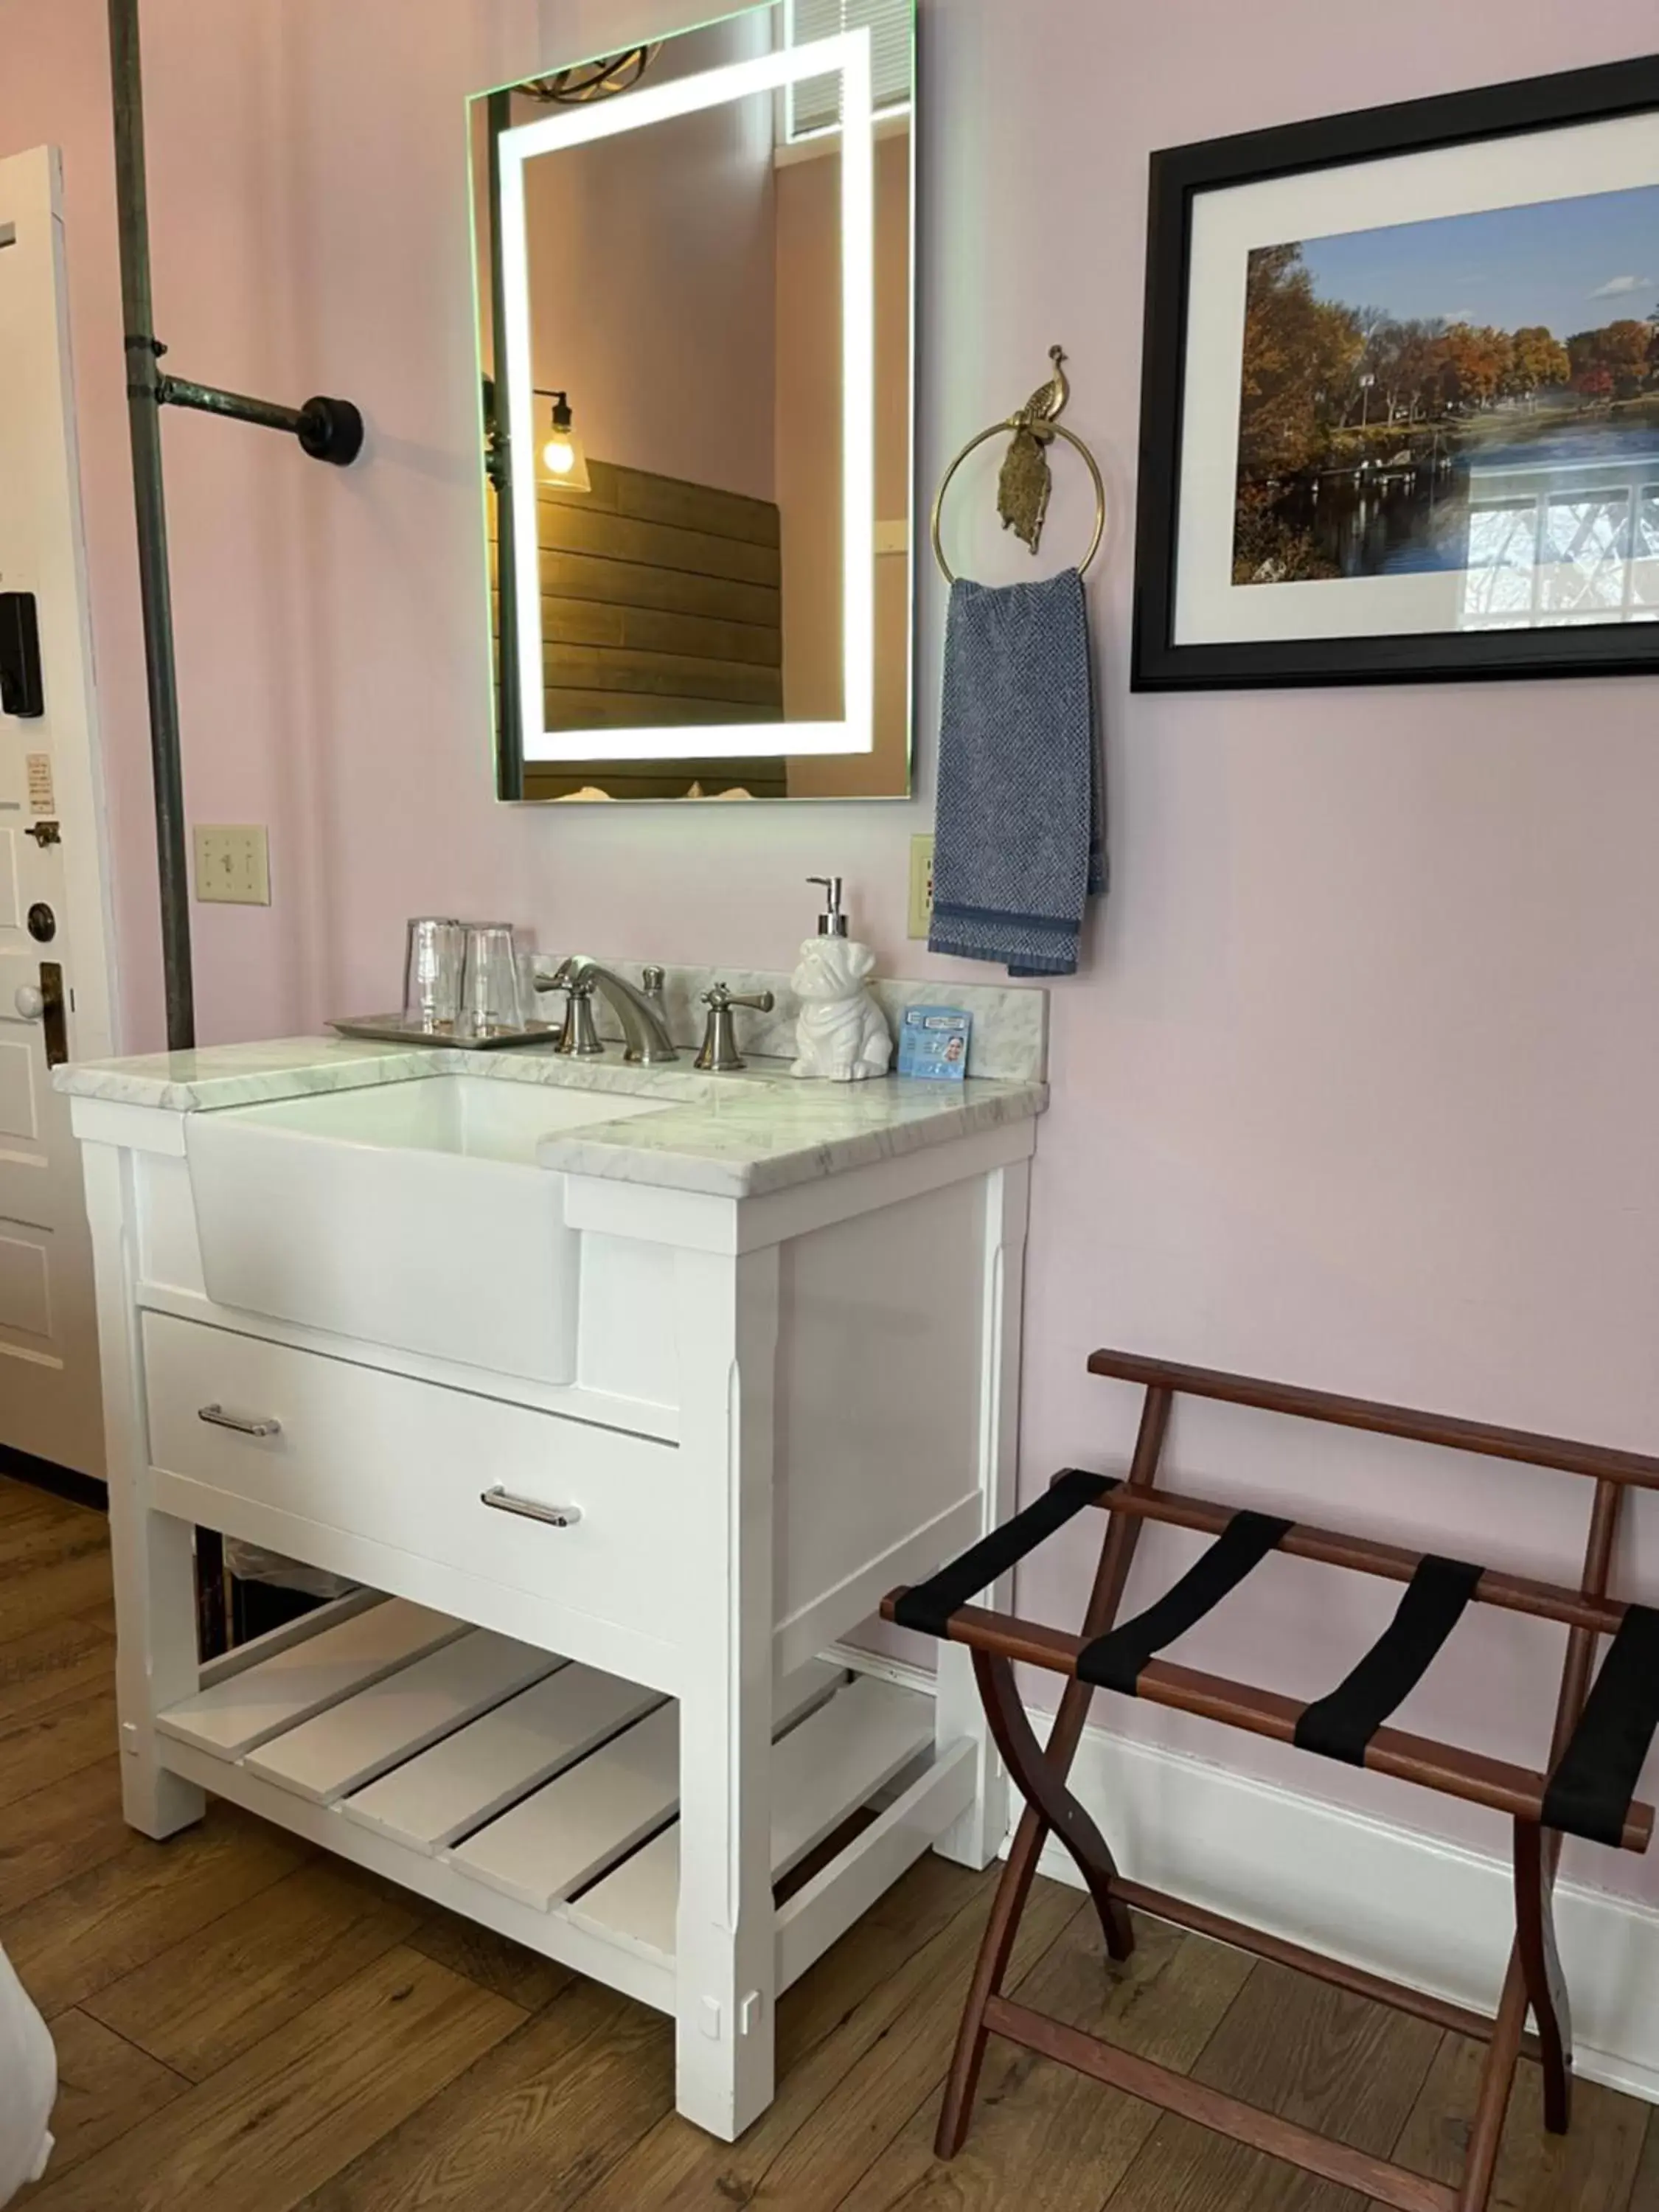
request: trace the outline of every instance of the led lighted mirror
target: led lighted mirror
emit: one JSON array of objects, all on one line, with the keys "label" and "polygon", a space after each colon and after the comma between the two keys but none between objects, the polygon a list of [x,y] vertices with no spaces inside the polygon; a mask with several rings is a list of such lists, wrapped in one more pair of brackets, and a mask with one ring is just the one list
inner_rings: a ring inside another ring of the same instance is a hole
[{"label": "led lighted mirror", "polygon": [[902,797],[908,792],[911,739],[914,0],[769,0],[674,37],[577,63],[479,97],[472,106],[485,471],[500,790],[504,798],[556,800]]}]

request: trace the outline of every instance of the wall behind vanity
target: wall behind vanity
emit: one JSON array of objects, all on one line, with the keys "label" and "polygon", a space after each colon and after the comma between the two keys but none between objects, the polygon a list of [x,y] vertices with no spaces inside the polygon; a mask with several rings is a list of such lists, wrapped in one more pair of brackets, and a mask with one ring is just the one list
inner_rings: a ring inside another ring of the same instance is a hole
[{"label": "wall behind vanity", "polygon": [[[1120,1452],[1133,1420],[1130,1393],[1084,1377],[1085,1353],[1103,1341],[1650,1449],[1659,1440],[1659,684],[1637,681],[1129,699],[1126,684],[1146,154],[1154,146],[1638,53],[1655,44],[1652,0],[1571,11],[1554,0],[1397,0],[1382,40],[1370,15],[1326,1],[923,0],[921,477],[1039,380],[1051,340],[1071,351],[1076,423],[1108,460],[1116,520],[1094,600],[1109,744],[1113,889],[1083,975],[1054,993],[1054,1103],[1037,1156],[1027,1325],[1025,1480]],[[270,823],[274,907],[196,908],[200,1029],[209,1041],[283,1034],[391,995],[403,917],[441,907],[534,919],[545,945],[782,967],[812,913],[803,876],[834,867],[852,884],[860,931],[905,973],[963,974],[903,941],[907,839],[928,823],[943,592],[923,582],[920,803],[781,808],[504,810],[491,797],[485,629],[480,610],[464,98],[484,85],[702,12],[643,0],[144,1],[158,324],[181,374],[295,401],[319,389],[357,398],[371,423],[365,460],[343,475],[302,464],[287,442],[189,416],[166,422],[189,805],[195,818]],[[125,1048],[153,1046],[161,1030],[150,819],[114,247],[103,0],[0,0],[0,152],[51,138],[63,145],[94,620],[115,842]],[[1550,1571],[1577,1546],[1587,1496],[1568,1479],[1456,1468],[1376,1442],[1328,1440],[1219,1413],[1179,1431],[1178,1467],[1240,1468],[1260,1498],[1385,1532],[1435,1518],[1447,1550]],[[1307,1691],[1328,1685],[1377,1625],[1364,1606],[1275,1561],[1286,1602],[1194,1638],[1194,1661]],[[1537,1728],[1504,1718],[1543,1695],[1553,1633],[1503,1615],[1464,1624],[1458,1657],[1406,1720],[1535,1758]],[[1061,1559],[1025,1577],[1024,1609],[1063,1619],[1079,1609],[1085,1572]],[[1632,1555],[1649,1599],[1659,1597],[1659,1500],[1639,1500]],[[1456,1818],[1323,1773],[1321,1784],[1395,1818]],[[1586,1871],[1659,1900],[1659,1871],[1597,1860]],[[1328,1606],[1312,1661],[1294,1656],[1304,1602]],[[1020,573],[987,532],[981,573]],[[1063,486],[1051,544],[1079,522]],[[1262,1746],[1261,1771],[1310,1781]]]}]

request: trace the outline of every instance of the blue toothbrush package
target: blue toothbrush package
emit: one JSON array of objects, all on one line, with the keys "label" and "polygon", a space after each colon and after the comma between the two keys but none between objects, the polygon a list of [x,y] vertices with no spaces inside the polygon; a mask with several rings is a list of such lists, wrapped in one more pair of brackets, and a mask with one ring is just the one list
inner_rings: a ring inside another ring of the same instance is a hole
[{"label": "blue toothbrush package", "polygon": [[917,1006],[906,1009],[902,1024],[898,1072],[901,1076],[945,1081],[961,1081],[966,1074],[973,1016],[963,1011],[949,1007]]}]

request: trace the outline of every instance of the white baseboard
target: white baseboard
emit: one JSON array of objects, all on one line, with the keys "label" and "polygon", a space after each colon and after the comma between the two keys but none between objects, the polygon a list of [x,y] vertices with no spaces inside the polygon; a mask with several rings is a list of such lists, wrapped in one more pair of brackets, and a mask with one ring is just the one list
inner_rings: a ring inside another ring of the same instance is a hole
[{"label": "white baseboard", "polygon": [[[1125,1875],[1378,1973],[1489,2014],[1494,2008],[1513,1932],[1513,1898],[1508,1863],[1163,1749],[1088,1729],[1071,1778],[1076,1793],[1098,1822]],[[1659,2104],[1659,1911],[1606,1893],[1562,1884],[1557,1891],[1556,1923],[1574,2018],[1576,2069],[1582,2076]],[[1079,1886],[1074,1863],[1051,1837],[1042,1863],[1043,1873]],[[1032,1712],[1039,1737],[1046,1735],[1049,1716]]]}]

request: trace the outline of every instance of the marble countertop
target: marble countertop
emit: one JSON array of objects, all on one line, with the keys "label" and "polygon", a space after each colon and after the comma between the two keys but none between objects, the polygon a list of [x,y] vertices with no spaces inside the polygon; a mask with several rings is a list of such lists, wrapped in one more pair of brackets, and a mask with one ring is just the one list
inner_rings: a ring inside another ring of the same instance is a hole
[{"label": "marble countertop", "polygon": [[[54,1085],[69,1096],[180,1113],[216,1110],[307,1095],[453,1073],[596,1093],[593,1123],[550,1136],[537,1149],[542,1165],[570,1173],[733,1197],[757,1196],[1031,1118],[1045,1110],[1048,1092],[1042,1081],[970,1078],[960,1085],[891,1078],[848,1085],[793,1079],[785,1060],[752,1057],[743,1073],[700,1074],[688,1055],[665,1067],[627,1066],[615,1045],[599,1060],[561,1059],[542,1046],[487,1052],[307,1037],[72,1065],[57,1070]],[[602,1101],[606,1092],[665,1100],[667,1110],[607,1123]]]}]

